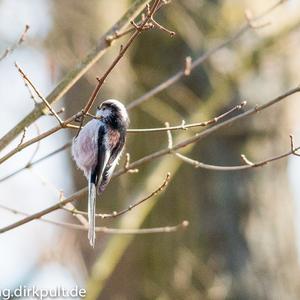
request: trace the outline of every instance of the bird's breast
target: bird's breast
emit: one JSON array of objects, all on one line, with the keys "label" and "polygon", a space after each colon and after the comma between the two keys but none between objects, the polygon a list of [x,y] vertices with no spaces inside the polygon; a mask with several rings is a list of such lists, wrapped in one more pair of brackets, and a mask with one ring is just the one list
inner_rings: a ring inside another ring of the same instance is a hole
[{"label": "bird's breast", "polygon": [[76,163],[79,168],[84,171],[86,178],[89,174],[89,171],[93,169],[97,163],[98,145],[98,136],[99,124],[96,120],[92,120],[83,127],[80,132],[77,138],[73,139],[72,152],[73,156]]}]

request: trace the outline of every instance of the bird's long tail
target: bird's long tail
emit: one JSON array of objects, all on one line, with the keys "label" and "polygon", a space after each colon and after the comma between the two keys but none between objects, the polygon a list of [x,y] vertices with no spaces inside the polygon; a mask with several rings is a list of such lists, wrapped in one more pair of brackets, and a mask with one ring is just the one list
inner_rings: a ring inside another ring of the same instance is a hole
[{"label": "bird's long tail", "polygon": [[96,200],[96,187],[92,174],[90,174],[88,182],[88,220],[89,224],[88,233],[88,238],[92,247],[94,247],[95,243],[95,220]]}]

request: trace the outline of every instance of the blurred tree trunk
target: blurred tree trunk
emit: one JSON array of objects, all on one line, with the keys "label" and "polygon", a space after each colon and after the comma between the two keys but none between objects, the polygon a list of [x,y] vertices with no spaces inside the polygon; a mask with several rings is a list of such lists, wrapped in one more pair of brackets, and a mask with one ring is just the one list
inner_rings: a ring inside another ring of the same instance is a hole
[{"label": "blurred tree trunk", "polygon": [[[293,202],[291,197],[287,175],[287,161],[281,161],[254,170],[232,173],[208,173],[204,176],[196,175],[194,185],[199,179],[203,183],[198,191],[204,198],[199,212],[201,216],[200,226],[205,230],[204,235],[207,242],[205,251],[209,253],[209,257],[220,269],[216,278],[210,289],[210,293],[213,299],[224,299],[226,295],[231,299],[299,299],[299,269],[295,238]],[[266,157],[276,155],[288,149],[288,140],[286,135],[282,134],[279,126],[272,128],[272,117],[280,124],[286,124],[290,121],[288,114],[283,111],[282,107],[274,109],[269,113],[253,118],[262,118],[266,128],[258,134],[256,128],[247,121],[243,131],[238,130],[232,135],[219,136],[209,139],[203,149],[193,154],[207,161],[213,161],[217,163],[235,164],[241,153],[247,153],[248,159]]]}]

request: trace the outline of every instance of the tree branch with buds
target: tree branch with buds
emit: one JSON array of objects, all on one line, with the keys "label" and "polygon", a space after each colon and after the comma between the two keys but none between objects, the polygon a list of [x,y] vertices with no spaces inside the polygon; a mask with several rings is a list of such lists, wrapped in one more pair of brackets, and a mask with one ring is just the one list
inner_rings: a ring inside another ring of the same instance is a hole
[{"label": "tree branch with buds", "polygon": [[30,28],[30,26],[26,24],[24,29],[20,37],[16,43],[10,47],[5,49],[3,53],[0,56],[0,61],[1,61],[7,57],[8,55],[13,53],[24,41],[27,33]]}]

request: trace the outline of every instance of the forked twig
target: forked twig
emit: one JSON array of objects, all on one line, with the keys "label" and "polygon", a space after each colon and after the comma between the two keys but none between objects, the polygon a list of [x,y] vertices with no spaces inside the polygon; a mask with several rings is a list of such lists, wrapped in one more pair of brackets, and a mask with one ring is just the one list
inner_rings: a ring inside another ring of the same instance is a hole
[{"label": "forked twig", "polygon": [[245,164],[250,165],[248,166],[252,166],[255,164],[249,160],[244,154],[239,155],[241,156],[241,158]]},{"label": "forked twig", "polygon": [[26,134],[26,133],[28,129],[29,128],[25,127],[22,134],[19,144],[18,143],[17,148],[21,146],[23,144]]},{"label": "forked twig", "polygon": [[[89,224],[88,226],[88,221],[83,215],[77,214],[73,214],[79,221],[81,224],[88,228]],[[65,208],[71,211],[76,209],[74,205],[71,203],[67,203],[65,206]],[[64,195],[63,191],[60,191],[59,200],[60,202],[64,200]]]},{"label": "forked twig", "polygon": [[139,171],[139,169],[135,168],[137,169],[130,169],[130,153],[126,153],[125,159],[124,168],[127,172],[128,173],[138,173]]},{"label": "forked twig", "polygon": [[290,134],[289,137],[290,137],[290,141],[291,153],[296,156],[300,156],[300,154],[296,152],[298,151],[300,147],[295,147],[294,144],[294,139],[293,135]]},{"label": "forked twig", "polygon": [[172,151],[175,155],[183,161],[194,166],[196,168],[200,168],[209,170],[220,171],[236,171],[249,169],[254,168],[261,167],[271,162],[276,161],[288,156],[293,155],[300,156],[300,154],[296,153],[300,148],[300,146],[295,148],[292,141],[292,137],[291,140],[291,147],[290,151],[287,152],[264,160],[256,163],[254,163],[247,158],[244,154],[241,154],[241,158],[245,163],[244,165],[230,166],[224,166],[212,165],[208,164],[192,159],[177,152]]},{"label": "forked twig", "polygon": [[244,101],[222,114],[207,121],[188,124],[186,124],[184,120],[182,121],[181,125],[165,127],[157,128],[136,129],[128,129],[127,132],[130,133],[143,133],[156,132],[167,131],[182,130],[186,130],[190,128],[201,127],[206,127],[206,126],[214,124],[221,120],[225,118],[232,113],[236,111],[240,110],[245,106],[247,102],[245,101]]},{"label": "forked twig", "polygon": [[245,13],[245,17],[250,27],[254,29],[259,29],[267,26],[271,24],[270,22],[266,22],[261,24],[255,24],[255,21],[251,10],[247,9],[246,11],[245,9],[244,15]]}]

